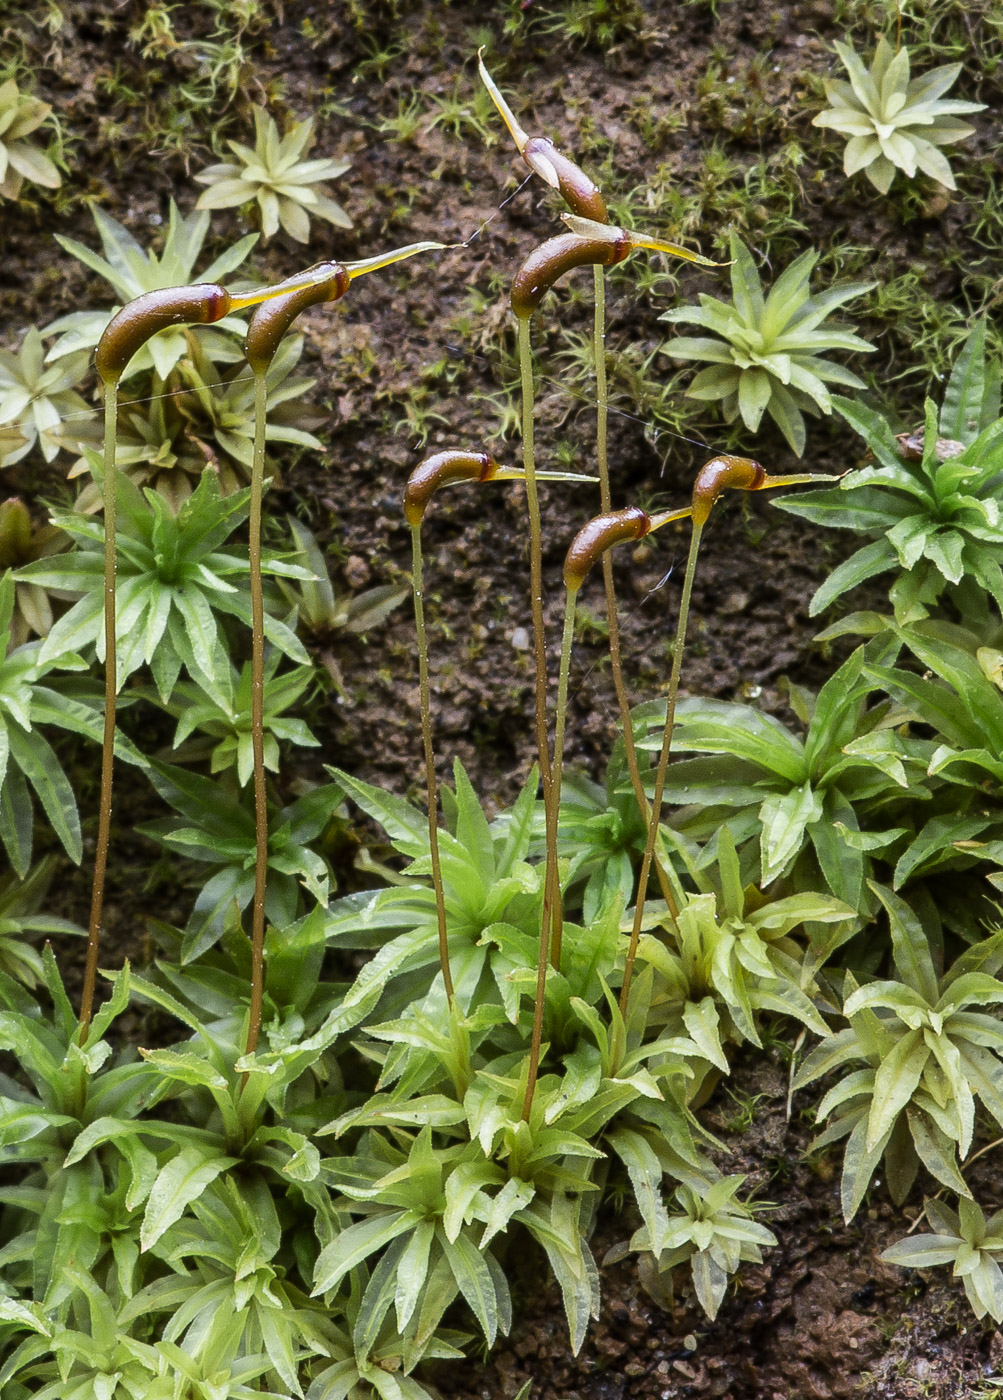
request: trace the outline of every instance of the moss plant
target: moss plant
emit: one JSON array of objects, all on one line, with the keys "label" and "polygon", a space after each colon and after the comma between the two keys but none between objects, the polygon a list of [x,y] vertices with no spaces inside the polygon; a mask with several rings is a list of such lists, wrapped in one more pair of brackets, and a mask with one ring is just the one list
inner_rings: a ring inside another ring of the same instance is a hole
[{"label": "moss plant", "polygon": [[264,748],[264,607],[261,566],[261,522],[268,398],[267,373],[282,341],[297,316],[309,306],[336,301],[346,294],[354,278],[442,245],[431,243],[419,243],[359,262],[346,264],[322,263],[312,270],[311,279],[300,287],[262,302],[249,324],[246,346],[247,359],[255,378],[255,424],[249,524],[250,585],[252,617],[252,692],[251,725],[253,760],[256,847],[255,884],[252,911],[252,980],[246,1054],[255,1052],[260,1031],[264,990],[264,946],[268,827]]},{"label": "moss plant", "polygon": [[235,159],[208,167],[195,178],[209,188],[199,197],[197,208],[207,210],[241,206],[257,201],[262,231],[266,241],[281,229],[298,242],[307,243],[310,236],[310,213],[341,229],[350,229],[353,223],[341,205],[331,198],[322,182],[336,178],[350,168],[350,162],[326,158],[307,160],[302,158],[314,140],[312,119],[293,123],[281,139],[274,119],[263,108],[255,108],[255,144],[253,148],[235,141],[228,142]]},{"label": "moss plant", "polygon": [[209,324],[238,309],[249,307],[327,279],[327,264],[319,274],[314,269],[269,288],[234,295],[218,284],[210,283],[149,292],[127,304],[104,329],[96,352],[96,366],[103,386],[105,427],[102,484],[104,499],[105,524],[104,585],[105,706],[99,815],[86,961],[80,1012],[81,1036],[85,1038],[89,1030],[95,993],[110,832],[114,750],[118,690],[116,636],[116,438],[118,422],[118,389],[123,374],[136,352],[161,329],[182,323]]},{"label": "moss plant", "polygon": [[[404,512],[412,533],[412,581],[418,651],[421,722],[426,780],[430,856],[435,897],[440,960],[448,1000],[452,1005],[453,989],[449,960],[446,911],[439,852],[438,819],[438,798],[430,700],[428,643],[424,617],[421,527],[425,512],[433,494],[443,485],[459,482],[485,482],[497,480],[525,480],[525,472],[502,468],[489,454],[446,450],[425,459],[410,475],[403,497]],[[540,472],[542,478],[557,481],[587,481],[592,479],[569,473]]]},{"label": "moss plant", "polygon": [[910,180],[920,171],[950,190],[957,188],[951,168],[941,148],[971,136],[975,130],[957,117],[985,110],[985,104],[943,98],[961,73],[961,64],[946,65],[913,79],[910,74],[910,51],[905,45],[894,49],[884,36],[880,37],[869,70],[849,44],[836,42],[836,50],[850,80],[826,80],[827,107],[813,119],[814,126],[832,129],[848,137],[844,158],[844,172],[848,177],[862,170],[880,194],[887,194],[898,169]]},{"label": "moss plant", "polygon": [[[524,160],[537,175],[560,193],[577,224],[571,223],[574,233],[616,239],[622,231],[611,226],[603,195],[589,176],[554,146],[548,138],[528,136],[488,72],[480,50],[478,57],[480,76]],[[601,510],[608,513],[612,508],[608,458],[608,396],[605,341],[605,273],[603,264],[596,262],[593,268],[594,302],[592,357],[594,367],[597,417],[596,445]],[[608,626],[610,665],[623,730],[628,770],[641,815],[647,821],[648,807],[641,777],[630,715],[630,706],[622,670],[618,615],[612,565],[608,552],[603,553],[602,564]],[[676,245],[632,234],[635,247],[645,247],[706,265],[711,262]],[[655,863],[665,899],[671,908],[675,898],[660,862]]]}]

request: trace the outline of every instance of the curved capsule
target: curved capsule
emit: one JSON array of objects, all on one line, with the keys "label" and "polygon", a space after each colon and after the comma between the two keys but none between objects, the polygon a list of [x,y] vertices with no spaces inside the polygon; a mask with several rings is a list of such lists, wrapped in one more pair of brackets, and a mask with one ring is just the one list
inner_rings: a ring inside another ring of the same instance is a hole
[{"label": "curved capsule", "polygon": [[569,591],[579,589],[598,560],[607,549],[621,542],[640,540],[652,529],[652,518],[639,507],[632,506],[620,510],[603,513],[589,520],[573,539],[564,561],[564,582]]},{"label": "curved capsule", "polygon": [[406,519],[413,528],[420,525],[431,498],[440,486],[461,481],[489,481],[500,470],[499,463],[487,453],[475,453],[447,450],[429,456],[415,468],[408,480],[403,495],[403,506]]},{"label": "curved capsule", "polygon": [[607,210],[598,187],[577,165],[557,149],[548,137],[529,137],[514,114],[485,66],[482,47],[478,52],[478,65],[481,78],[524,160],[545,182],[560,193],[572,212],[600,223],[608,222]]},{"label": "curved capsule", "polygon": [[523,263],[512,282],[511,303],[514,312],[520,320],[530,318],[545,295],[566,272],[581,266],[597,264],[608,267],[623,261],[631,250],[627,237],[612,240],[602,239],[586,239],[571,233],[555,236],[536,248]]},{"label": "curved capsule", "polygon": [[202,283],[189,286],[151,291],[133,299],[115,315],[106,327],[97,346],[95,362],[99,374],[105,383],[117,383],[135,353],[157,332],[168,327],[188,323],[202,324],[215,322],[227,315],[232,305],[230,294],[220,284]]},{"label": "curved capsule", "polygon": [[350,285],[350,273],[341,265],[333,262],[326,265],[331,271],[325,279],[260,304],[254,313],[249,324],[245,344],[246,357],[251,369],[256,373],[265,371],[274,357],[280,343],[294,321],[302,311],[313,305],[334,301],[344,296]]},{"label": "curved capsule", "polygon": [[603,224],[608,223],[608,214],[601,191],[582,169],[555,147],[554,143],[547,137],[534,137],[528,140],[521,153],[527,164],[561,194],[572,213]]},{"label": "curved capsule", "polygon": [[759,463],[751,459],[722,454],[705,464],[700,470],[695,482],[692,495],[692,517],[695,528],[705,524],[715,503],[723,491],[730,489],[747,490],[756,490],[768,482],[766,471]]}]

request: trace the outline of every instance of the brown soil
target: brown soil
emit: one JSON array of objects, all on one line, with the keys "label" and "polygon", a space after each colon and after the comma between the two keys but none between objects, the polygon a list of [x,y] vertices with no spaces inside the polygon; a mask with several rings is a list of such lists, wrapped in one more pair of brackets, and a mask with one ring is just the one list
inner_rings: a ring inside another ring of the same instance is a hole
[{"label": "brown soil", "polygon": [[[310,252],[278,238],[257,261],[260,272],[281,276],[321,256],[353,257],[423,237],[471,245],[357,284],[341,306],[304,317],[309,364],[328,409],[324,457],[291,460],[270,509],[301,514],[340,562],[340,576],[352,590],[403,577],[410,541],[399,507],[400,486],[424,450],[485,445],[515,461],[519,442],[492,438],[498,415],[483,399],[511,375],[513,340],[504,287],[521,256],[556,227],[551,199],[531,183],[497,213],[524,173],[493,121],[491,148],[469,127],[458,137],[440,125],[400,142],[376,130],[417,92],[432,115],[459,75],[469,98],[476,44],[490,40],[505,87],[531,98],[523,121],[607,168],[607,193],[638,190],[661,165],[684,195],[696,190],[705,150],[716,140],[737,167],[697,235],[711,255],[735,219],[754,243],[756,223],[769,228],[774,259],[813,245],[826,250],[828,275],[846,261],[848,244],[878,249],[858,276],[916,276],[925,291],[963,311],[984,254],[970,227],[994,163],[987,122],[969,149],[969,197],[916,209],[843,181],[836,148],[810,129],[817,75],[828,71],[836,4],[643,3],[641,36],[619,40],[605,53],[545,33],[567,6],[416,3],[401,19],[385,4],[266,6],[244,38],[248,61],[233,101],[209,109],[238,138],[248,128],[248,98],[300,116],[320,111],[318,152],[351,150],[354,166],[337,188],[357,225],[347,237],[315,223]],[[877,1256],[906,1226],[877,1188],[869,1211],[847,1229],[839,1218],[837,1160],[807,1163],[808,1126],[785,1119],[786,1073],[779,1059],[742,1060],[729,1087],[740,1096],[761,1095],[751,1125],[730,1138],[731,1164],[779,1206],[771,1217],[781,1243],[761,1267],[747,1267],[712,1325],[681,1286],[677,1308],[664,1314],[645,1299],[628,1264],[605,1270],[603,1314],[578,1358],[570,1358],[559,1298],[526,1278],[515,1332],[489,1359],[436,1376],[453,1400],[508,1398],[532,1378],[534,1400],[664,1400],[679,1397],[967,1397],[1001,1362],[999,1338],[973,1320],[959,1289],[883,1266]],[[60,201],[2,210],[0,293],[5,344],[25,326],[107,299],[107,289],[52,243],[53,231],[96,242],[82,196],[93,198],[147,241],[172,195],[190,209],[197,191],[189,175],[210,160],[206,119],[190,111],[181,150],[169,140],[181,85],[198,69],[193,49],[154,45],[145,64],[129,40],[141,7],[81,0],[46,29],[26,5],[5,7],[40,87],[73,136],[74,173]],[[489,803],[509,801],[532,761],[532,702],[523,499],[512,486],[453,493],[435,502],[426,531],[437,738],[443,776],[457,754]],[[838,549],[757,497],[721,509],[706,537],[685,676],[688,692],[749,699],[783,713],[782,676],[817,685],[829,669],[812,649],[807,603]],[[363,644],[349,638],[335,647],[350,698],[322,695],[307,715],[323,746],[321,759],[402,791],[417,790],[420,776],[413,632],[404,610]],[[663,694],[686,537],[666,532],[617,560],[624,656],[633,697]],[[540,461],[594,469],[587,383],[560,381],[562,336],[590,328],[590,297],[574,289],[549,300],[533,331],[543,362],[538,423]],[[118,955],[142,952],[144,915],[182,920],[186,895],[160,866],[152,872],[150,847],[132,829],[156,810],[143,784],[124,776],[119,786],[110,921]],[[689,421],[709,450],[657,433],[623,394],[609,444],[617,503],[684,500],[696,466],[725,442],[712,416]],[[568,759],[601,771],[617,712],[600,637],[575,647]],[[867,368],[914,419],[927,374],[911,325],[883,312],[863,328],[880,346]],[[611,278],[609,347],[652,352],[667,337],[656,316],[671,303],[665,282],[651,305],[637,299],[627,273]],[[745,193],[744,173],[794,140],[811,148],[789,231],[777,188]],[[554,488],[544,493],[548,576],[554,584],[566,543],[597,501]],[[826,422],[810,428],[814,470],[841,470],[860,458],[853,436]],[[47,500],[59,493],[57,477],[21,465],[6,474],[8,488]],[[215,22],[208,4],[175,11],[177,37],[206,36]],[[795,465],[781,439],[768,430],[748,448],[779,472]],[[86,907],[87,872],[67,873],[66,906],[79,918]],[[679,297],[720,289],[714,274],[679,272]],[[375,43],[396,49],[382,76],[358,76]],[[425,443],[406,415],[410,390],[433,417]],[[611,1214],[601,1222],[596,1257],[631,1228]],[[242,228],[237,214],[219,215],[212,229],[221,245]],[[554,585],[547,607],[554,656],[563,599]],[[506,66],[504,23],[518,24],[522,43]],[[601,620],[601,585],[591,582],[581,602]],[[735,1115],[722,1092],[709,1108],[712,1125]],[[644,115],[678,117],[644,140]],[[288,776],[320,777],[312,752]],[[649,372],[664,381],[674,369],[663,355]]]},{"label": "brown soil", "polygon": [[[675,1307],[666,1313],[641,1290],[631,1263],[604,1268],[602,1312],[577,1358],[569,1355],[557,1288],[528,1291],[524,1314],[484,1368],[436,1378],[448,1400],[509,1400],[530,1379],[534,1400],[681,1400],[685,1397],[718,1397],[722,1400],[837,1400],[860,1396],[907,1400],[988,1395],[977,1384],[997,1374],[1003,1351],[999,1333],[975,1322],[962,1295],[946,1279],[903,1271],[880,1261],[880,1251],[907,1232],[911,1221],[874,1190],[870,1209],[845,1226],[839,1208],[838,1161],[807,1157],[811,1133],[796,1097],[791,1122],[786,1116],[788,1074],[783,1061],[772,1055],[737,1064],[728,1088],[744,1104],[755,1099],[753,1123],[737,1132],[735,1101],[719,1092],[706,1112],[707,1121],[733,1151],[727,1169],[748,1174],[746,1187],[775,1206],[764,1216],[780,1241],[759,1266],[746,1265],[713,1324],[706,1319],[680,1270]],[[613,1243],[627,1238],[635,1222],[606,1214],[592,1243],[598,1261]],[[999,1193],[988,1172],[982,1184],[993,1200]]]}]

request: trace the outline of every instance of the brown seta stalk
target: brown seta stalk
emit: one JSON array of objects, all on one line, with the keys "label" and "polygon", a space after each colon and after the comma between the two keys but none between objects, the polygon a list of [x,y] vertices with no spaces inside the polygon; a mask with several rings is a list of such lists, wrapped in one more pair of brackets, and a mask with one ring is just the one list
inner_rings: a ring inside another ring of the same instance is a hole
[{"label": "brown seta stalk", "polygon": [[[427,633],[424,620],[421,528],[425,512],[434,494],[441,486],[462,482],[485,482],[497,480],[525,480],[525,472],[502,467],[488,454],[444,449],[425,459],[411,474],[403,495],[404,512],[412,533],[412,578],[419,663],[419,687],[427,798],[431,865],[436,904],[440,962],[448,999],[451,1005],[454,994],[449,961],[447,925],[438,838],[438,796],[431,714]],[[539,472],[544,479],[570,481],[594,481],[590,477],[561,472]]]},{"label": "brown seta stalk", "polygon": [[769,476],[760,464],[750,459],[722,454],[702,466],[694,484],[691,507],[692,533],[678,616],[662,740],[657,767],[646,842],[639,876],[636,902],[619,1001],[621,1016],[626,1015],[644,912],[648,883],[659,827],[662,803],[672,740],[679,684],[694,578],[703,529],[718,498],[727,488],[750,491],[781,486],[839,479],[821,474],[806,473],[777,477]]},{"label": "brown seta stalk", "polygon": [[251,941],[252,965],[249,1016],[245,1053],[253,1053],[258,1043],[263,1009],[265,912],[269,833],[264,748],[264,609],[261,558],[261,528],[266,440],[268,395],[267,374],[278,348],[296,317],[309,306],[337,300],[347,292],[350,282],[346,268],[332,262],[327,279],[262,304],[250,320],[244,350],[254,378],[255,413],[249,518],[249,579],[252,627],[252,648],[251,727],[255,821],[255,865]]},{"label": "brown seta stalk", "polygon": [[117,698],[116,603],[116,549],[115,449],[117,429],[118,376],[103,380],[104,398],[104,457],[103,480],[105,536],[103,587],[104,593],[105,686],[99,814],[88,932],[88,941],[80,1009],[80,1043],[86,1042],[92,1016],[96,981],[111,822]]},{"label": "brown seta stalk", "polygon": [[[604,549],[601,560],[606,606],[611,674],[620,717],[626,766],[642,821],[647,824],[650,818],[650,810],[644,788],[634,737],[629,698],[623,675],[617,604],[611,554]],[[605,358],[605,282],[603,269],[597,265],[594,269],[594,349],[597,407],[597,460],[600,484],[600,500],[602,513],[611,513],[612,505],[608,461],[608,393]],[[663,897],[672,917],[677,917],[678,911],[674,893],[661,861],[656,852],[655,869]]]},{"label": "brown seta stalk", "polygon": [[[327,281],[332,264],[324,262],[273,285],[244,293],[232,293],[218,283],[202,283],[147,292],[127,303],[108,323],[96,348],[95,365],[103,387],[105,402],[104,460],[102,490],[105,515],[104,588],[105,707],[97,842],[80,1016],[80,1039],[85,1043],[92,1017],[99,953],[112,812],[114,740],[117,714],[116,582],[116,454],[118,387],[130,361],[148,340],[159,331],[177,325],[214,323],[231,313]],[[348,266],[349,277],[421,251],[444,246],[437,243],[419,243],[385,256]]]},{"label": "brown seta stalk", "polygon": [[248,1029],[244,1053],[252,1054],[257,1047],[263,1013],[265,909],[267,888],[268,834],[267,788],[264,761],[264,613],[261,556],[261,524],[267,420],[267,372],[282,341],[297,317],[311,306],[333,302],[344,296],[355,278],[424,251],[441,248],[442,244],[425,242],[411,245],[363,260],[344,264],[333,262],[320,263],[312,271],[311,281],[260,304],[249,325],[244,349],[255,383],[255,424],[249,517],[249,577],[252,619],[252,750],[255,821],[255,870],[251,938],[252,967]]}]

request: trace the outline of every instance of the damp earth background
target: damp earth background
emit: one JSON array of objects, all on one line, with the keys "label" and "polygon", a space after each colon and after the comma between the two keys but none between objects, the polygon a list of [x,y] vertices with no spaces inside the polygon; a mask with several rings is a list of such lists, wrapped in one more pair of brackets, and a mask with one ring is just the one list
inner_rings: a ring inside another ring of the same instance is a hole
[{"label": "damp earth background", "polygon": [[[494,74],[526,103],[519,115],[597,174],[614,211],[723,257],[729,227],[738,228],[768,269],[812,245],[823,253],[815,283],[848,276],[878,280],[878,292],[847,309],[879,351],[853,364],[914,425],[974,312],[992,303],[1001,269],[999,108],[1003,29],[990,1],[921,0],[903,7],[964,70],[956,95],[988,103],[975,137],[956,153],[959,192],[897,188],[887,200],[841,174],[841,145],[810,126],[839,36],[868,46],[895,6],[847,0],[779,5],[736,0],[380,4],[373,2],[155,5],[4,3],[0,59],[56,109],[70,169],[59,195],[0,205],[0,340],[11,346],[23,328],[107,300],[107,288],[56,245],[56,231],[93,245],[92,200],[148,243],[162,226],[171,196],[188,212],[200,191],[193,175],[250,128],[250,103],[267,104],[278,117],[318,117],[317,153],[353,160],[334,190],[356,225],[348,234],[315,221],[307,252],[281,235],[251,257],[257,275],[280,278],[309,260],[358,256],[425,237],[468,245],[361,282],[344,304],[306,314],[304,369],[317,376],[325,452],[288,455],[266,506],[273,521],[295,512],[316,534],[348,590],[404,579],[410,545],[399,490],[423,451],[462,445],[519,461],[511,420],[514,336],[505,289],[522,256],[557,224],[554,200],[524,173],[499,123],[476,98],[475,48],[486,42]],[[836,1161],[809,1157],[810,1111],[796,1099],[787,1118],[788,1046],[744,1057],[706,1115],[763,1201],[780,1242],[760,1266],[744,1265],[713,1325],[684,1286],[668,1314],[648,1301],[627,1263],[603,1270],[603,1315],[572,1359],[559,1295],[528,1269],[516,1291],[516,1326],[489,1358],[443,1368],[435,1380],[451,1400],[503,1400],[532,1379],[534,1400],[991,1396],[1003,1371],[1003,1343],[940,1271],[920,1279],[878,1261],[902,1226],[879,1186],[850,1228],[841,1222]],[[531,763],[532,705],[524,503],[518,486],[438,498],[426,525],[428,605],[440,778],[458,755],[489,805],[510,801]],[[807,599],[839,557],[838,544],[752,497],[722,507],[706,533],[683,683],[686,693],[750,700],[786,715],[784,679],[817,686],[832,666],[813,646]],[[615,504],[682,504],[706,450],[669,435],[673,425],[712,448],[740,446],[778,472],[796,464],[779,435],[730,436],[711,414],[677,398],[686,379],[661,352],[660,311],[722,286],[717,274],[675,268],[639,294],[634,259],[610,279],[611,463]],[[319,687],[302,711],[323,746],[282,771],[290,794],[325,761],[411,796],[421,791],[418,696],[412,627],[405,607],[369,636],[332,643],[345,691]],[[541,376],[537,427],[540,464],[594,470],[587,359],[573,349],[589,326],[589,290],[582,279],[548,300],[533,326]],[[118,778],[104,965],[144,953],[146,916],[183,921],[193,897],[134,829],[159,811],[147,787],[125,771]],[[625,669],[635,702],[664,693],[686,535],[668,531],[617,559]],[[604,654],[601,582],[584,589],[573,669],[566,762],[599,777],[615,731],[615,700]],[[551,649],[558,643],[559,560],[593,503],[560,489],[543,490]],[[806,466],[836,472],[860,463],[859,444],[844,426],[810,419]],[[59,463],[8,468],[3,484],[33,504],[69,499]],[[345,890],[366,882],[352,860],[375,831],[344,827],[330,851]],[[82,813],[96,809],[96,753],[70,744]],[[61,912],[85,922],[90,870],[60,878]],[[206,259],[247,230],[237,211],[214,213]],[[611,1207],[599,1221],[597,1259],[633,1227]],[[992,1155],[980,1161],[980,1199],[1001,1203]],[[166,722],[150,719],[143,745],[170,738]],[[211,82],[210,64],[225,44],[230,67]]]}]

